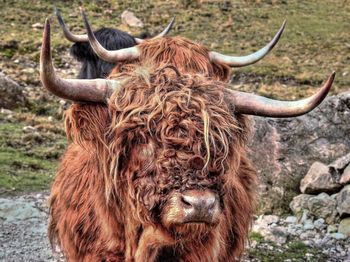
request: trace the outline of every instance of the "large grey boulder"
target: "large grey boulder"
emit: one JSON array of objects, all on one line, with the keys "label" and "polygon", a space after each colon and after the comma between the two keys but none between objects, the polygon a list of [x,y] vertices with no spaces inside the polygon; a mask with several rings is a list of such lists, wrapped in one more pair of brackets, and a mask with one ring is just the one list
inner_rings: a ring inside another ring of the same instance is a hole
[{"label": "large grey boulder", "polygon": [[344,187],[337,195],[336,202],[337,200],[337,210],[341,217],[348,216],[350,215],[350,185],[348,185]]},{"label": "large grey boulder", "polygon": [[334,179],[329,171],[329,167],[322,163],[318,162],[314,162],[305,176],[301,181],[300,186],[300,192],[308,194],[317,194],[323,192],[327,192],[331,193],[336,192],[341,188],[340,184],[336,182],[335,177]]},{"label": "large grey boulder", "polygon": [[20,85],[4,74],[4,73],[0,72],[0,108],[12,109],[25,105],[25,97],[23,93],[23,89]]},{"label": "large grey boulder", "polygon": [[257,170],[262,186],[261,196],[262,212],[271,212],[286,211],[291,200],[298,192],[300,181],[306,174],[311,165],[316,161],[329,164],[350,152],[350,91],[338,95],[327,98],[321,105],[308,114],[294,118],[277,119],[269,118],[254,117],[254,126],[255,132],[252,141],[250,145],[251,151],[250,155]]},{"label": "large grey boulder", "polygon": [[311,215],[315,216],[317,218],[322,218],[329,224],[331,224],[335,222],[336,214],[336,200],[331,197],[326,193],[322,193],[318,195],[311,197],[308,202],[308,211],[309,209]]}]

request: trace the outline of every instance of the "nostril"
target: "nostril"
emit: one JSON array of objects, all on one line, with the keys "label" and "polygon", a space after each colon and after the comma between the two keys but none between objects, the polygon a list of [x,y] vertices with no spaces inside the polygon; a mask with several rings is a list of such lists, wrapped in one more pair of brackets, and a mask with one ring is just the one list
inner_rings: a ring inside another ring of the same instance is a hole
[{"label": "nostril", "polygon": [[187,200],[185,196],[181,196],[181,201],[185,208],[186,206],[188,208],[192,207],[192,205],[188,199]]}]

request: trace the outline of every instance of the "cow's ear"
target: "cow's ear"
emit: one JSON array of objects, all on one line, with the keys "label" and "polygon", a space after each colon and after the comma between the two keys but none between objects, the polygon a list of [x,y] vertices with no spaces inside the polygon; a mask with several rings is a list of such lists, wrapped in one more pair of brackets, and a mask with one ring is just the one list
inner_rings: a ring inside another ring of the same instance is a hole
[{"label": "cow's ear", "polygon": [[65,127],[67,136],[70,140],[83,146],[87,145],[91,145],[93,143],[103,143],[104,139],[110,120],[107,106],[100,104],[73,104],[65,113]]}]

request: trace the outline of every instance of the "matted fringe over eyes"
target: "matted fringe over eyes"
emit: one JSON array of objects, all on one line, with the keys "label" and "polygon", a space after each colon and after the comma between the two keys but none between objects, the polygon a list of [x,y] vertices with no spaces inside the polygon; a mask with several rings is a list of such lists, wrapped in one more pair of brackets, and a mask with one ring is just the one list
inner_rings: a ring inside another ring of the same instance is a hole
[{"label": "matted fringe over eyes", "polygon": [[153,72],[151,68],[140,69],[135,64],[135,71],[128,65],[126,71],[112,77],[117,80],[123,79],[123,88],[118,92],[114,93],[109,101],[109,110],[111,114],[111,129],[109,135],[111,141],[109,159],[111,166],[110,171],[115,181],[125,163],[120,163],[121,159],[127,159],[128,151],[138,142],[145,142],[149,137],[160,143],[168,143],[172,145],[176,142],[192,146],[191,136],[185,139],[170,137],[175,135],[167,129],[162,130],[162,123],[167,121],[167,117],[176,117],[171,115],[176,113],[178,123],[185,117],[199,123],[197,127],[186,127],[191,134],[198,132],[202,135],[197,138],[204,142],[205,154],[200,156],[206,161],[206,168],[210,161],[216,160],[216,165],[222,168],[230,150],[241,150],[241,146],[236,144],[244,144],[249,134],[244,116],[239,115],[235,117],[232,113],[234,108],[230,102],[225,100],[224,91],[226,85],[219,81],[211,80],[199,75],[182,75],[175,66],[166,66]]}]

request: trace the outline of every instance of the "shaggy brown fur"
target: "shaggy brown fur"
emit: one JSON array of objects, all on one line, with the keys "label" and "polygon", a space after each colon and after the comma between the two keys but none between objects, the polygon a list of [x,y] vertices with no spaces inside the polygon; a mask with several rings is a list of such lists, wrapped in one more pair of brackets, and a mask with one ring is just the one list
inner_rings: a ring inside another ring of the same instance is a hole
[{"label": "shaggy brown fur", "polygon": [[[233,261],[239,258],[243,251],[254,208],[255,174],[246,155],[246,143],[249,132],[247,117],[233,114],[230,101],[226,101],[224,96],[225,82],[229,75],[227,66],[210,63],[207,50],[201,46],[179,37],[147,41],[140,45],[142,55],[139,61],[121,65],[115,69],[112,78],[123,79],[123,89],[112,96],[108,106],[98,105],[73,105],[66,115],[66,130],[71,143],[64,157],[52,188],[49,232],[51,241],[61,247],[69,261]],[[216,193],[220,198],[221,215],[218,225],[194,224],[179,225],[169,222],[173,194],[193,189],[205,189]]]}]

